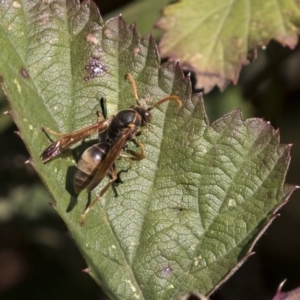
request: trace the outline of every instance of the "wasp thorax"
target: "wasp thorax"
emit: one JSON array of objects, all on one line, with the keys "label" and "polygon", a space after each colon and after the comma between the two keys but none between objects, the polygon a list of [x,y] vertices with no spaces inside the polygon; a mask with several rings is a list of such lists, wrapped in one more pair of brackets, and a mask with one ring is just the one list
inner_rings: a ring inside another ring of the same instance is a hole
[{"label": "wasp thorax", "polygon": [[[119,112],[117,114],[113,119],[107,131],[107,134],[109,143],[114,143],[120,136],[124,131],[130,127],[134,127],[134,131],[133,136],[139,128],[147,125],[151,119],[151,115],[149,111],[140,107],[136,106],[129,109],[126,109]],[[132,137],[131,135],[129,141]]]}]

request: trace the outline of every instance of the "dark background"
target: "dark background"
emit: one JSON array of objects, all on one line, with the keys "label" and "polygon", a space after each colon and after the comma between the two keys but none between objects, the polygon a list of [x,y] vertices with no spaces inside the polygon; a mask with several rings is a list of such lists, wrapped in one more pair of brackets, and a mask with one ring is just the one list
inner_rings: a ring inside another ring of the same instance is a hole
[{"label": "dark background", "polygon": [[[30,157],[21,139],[14,133],[17,129],[8,116],[1,115],[0,120],[0,234],[0,298],[5,300],[28,299],[103,299],[107,298],[89,276],[81,271],[87,266],[67,233],[67,229],[50,205],[51,199],[31,166],[23,163]],[[300,166],[300,46],[292,51],[272,41],[265,50],[258,51],[258,60],[243,69],[237,86],[231,86],[223,93],[216,89],[204,97],[207,110],[211,121],[215,120],[236,107],[241,107],[245,117],[260,117],[270,121],[275,128],[280,128],[281,143],[294,143],[291,152],[292,159],[286,182],[300,185],[300,176],[298,171]],[[272,299],[278,286],[283,280],[288,279],[283,290],[290,290],[300,286],[300,240],[299,236],[300,214],[299,192],[296,191],[286,206],[280,210],[280,215],[259,241],[254,250],[256,252],[212,298],[217,300],[236,299]],[[120,1],[103,1],[100,5],[102,16],[120,6]],[[9,109],[7,101],[3,97],[0,101],[0,113]],[[131,1],[122,1],[123,4]]]}]

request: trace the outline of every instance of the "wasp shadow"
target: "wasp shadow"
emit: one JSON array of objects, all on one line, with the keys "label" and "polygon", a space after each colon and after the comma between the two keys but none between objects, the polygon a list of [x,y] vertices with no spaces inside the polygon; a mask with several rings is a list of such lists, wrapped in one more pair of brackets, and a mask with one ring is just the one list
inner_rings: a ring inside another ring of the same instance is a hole
[{"label": "wasp shadow", "polygon": [[67,170],[66,179],[66,183],[65,187],[68,192],[71,196],[69,204],[66,210],[66,212],[68,212],[72,211],[75,206],[77,205],[78,199],[78,195],[79,194],[75,193],[74,184],[74,178],[77,168],[76,166],[70,166]]},{"label": "wasp shadow", "polygon": [[[78,195],[75,191],[74,186],[74,177],[77,170],[77,166],[70,166],[67,171],[66,180],[66,184],[65,188],[69,193],[71,195],[68,207],[67,206],[66,212],[71,212],[77,204],[78,202]],[[112,187],[113,192],[115,197],[118,197],[118,193],[117,188],[119,185],[124,183],[122,179],[121,178],[121,174],[123,173],[127,173],[129,169],[125,169],[127,170],[122,170],[117,173],[117,178],[115,182],[113,182]],[[88,197],[87,201],[86,208],[90,205],[91,201],[91,192],[87,193]],[[106,176],[111,179],[111,175]]]},{"label": "wasp shadow", "polygon": [[115,195],[115,197],[118,197],[118,193],[117,188],[119,185],[119,184],[123,184],[125,182],[121,179],[121,175],[122,173],[126,173],[128,172],[130,168],[126,168],[128,169],[121,170],[117,172],[117,178],[113,184],[112,185],[112,189]]}]

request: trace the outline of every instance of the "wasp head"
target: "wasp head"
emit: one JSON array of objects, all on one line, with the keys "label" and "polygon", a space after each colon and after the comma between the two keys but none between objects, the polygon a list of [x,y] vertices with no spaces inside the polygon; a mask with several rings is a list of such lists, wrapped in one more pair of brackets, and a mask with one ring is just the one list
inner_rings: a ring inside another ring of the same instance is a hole
[{"label": "wasp head", "polygon": [[151,121],[152,119],[152,115],[150,111],[153,108],[151,107],[147,109],[146,109],[140,106],[137,106],[133,109],[139,114],[141,123],[140,124],[141,127],[147,126]]}]

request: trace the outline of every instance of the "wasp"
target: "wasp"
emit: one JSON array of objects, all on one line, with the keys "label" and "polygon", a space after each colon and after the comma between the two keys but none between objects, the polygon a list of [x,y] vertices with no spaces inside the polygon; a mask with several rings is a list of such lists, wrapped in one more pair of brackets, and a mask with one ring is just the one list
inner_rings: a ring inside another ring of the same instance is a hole
[{"label": "wasp", "polygon": [[[110,180],[102,189],[97,196],[86,208],[82,214],[80,220],[80,224],[84,225],[87,214],[117,179],[117,175],[116,160],[124,156],[134,161],[139,161],[145,158],[145,154],[144,145],[135,136],[142,134],[142,129],[146,127],[152,120],[151,110],[167,101],[176,101],[179,110],[183,104],[177,95],[170,95],[158,101],[151,106],[141,105],[138,95],[136,84],[134,77],[129,73],[124,77],[130,81],[136,103],[136,105],[120,111],[116,114],[102,120],[100,113],[97,112],[98,117],[97,122],[89,126],[74,132],[66,134],[62,134],[55,132],[48,128],[44,127],[43,131],[61,136],[58,140],[52,143],[41,155],[42,162],[45,163],[56,157],[64,151],[79,142],[98,132],[98,142],[85,150],[82,154],[77,164],[77,169],[74,176],[74,190],[77,195],[85,188],[89,192],[99,185],[107,175]],[[128,141],[134,143],[141,151],[134,151],[127,148]]]}]

